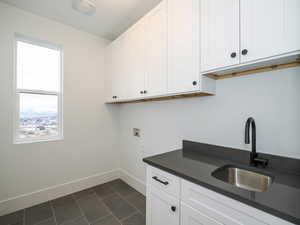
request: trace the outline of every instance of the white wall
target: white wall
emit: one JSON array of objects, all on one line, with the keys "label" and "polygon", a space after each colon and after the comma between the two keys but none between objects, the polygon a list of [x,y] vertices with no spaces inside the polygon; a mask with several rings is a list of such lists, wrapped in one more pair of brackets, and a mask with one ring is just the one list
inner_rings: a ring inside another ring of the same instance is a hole
[{"label": "white wall", "polygon": [[[300,158],[300,67],[237,78],[217,81],[217,96],[157,102],[127,104],[120,106],[120,124],[122,140],[121,167],[136,178],[143,182],[145,181],[145,170],[142,161],[144,156],[157,154],[181,148],[183,139],[242,149],[250,149],[244,143],[244,126],[247,118],[251,116],[255,117],[257,128],[257,151],[261,152],[291,157]],[[131,128],[141,128],[142,138],[133,137]]]},{"label": "white wall", "polygon": [[[10,211],[15,207],[21,207],[17,200],[12,206],[9,200],[13,201],[28,194],[44,189],[92,176],[93,180],[89,184],[102,180],[97,176],[111,171],[119,167],[119,155],[115,146],[116,135],[115,128],[114,109],[108,109],[104,104],[104,94],[103,49],[107,41],[58,23],[0,3],[0,214]],[[64,140],[60,141],[17,145],[13,145],[13,73],[13,41],[15,32],[43,40],[49,41],[63,46],[64,56]],[[83,188],[90,180],[84,180],[74,189]],[[67,187],[60,189],[56,186],[62,193],[74,191]],[[43,200],[44,196],[40,196],[37,201]],[[54,192],[46,197],[56,196]],[[30,199],[26,202],[21,201],[26,205]],[[33,205],[36,201],[31,201]]]}]

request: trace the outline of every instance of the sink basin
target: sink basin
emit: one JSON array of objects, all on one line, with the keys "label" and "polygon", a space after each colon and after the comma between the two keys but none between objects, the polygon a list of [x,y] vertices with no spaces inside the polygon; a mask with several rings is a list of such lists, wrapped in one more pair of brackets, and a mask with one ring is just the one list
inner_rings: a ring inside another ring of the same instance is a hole
[{"label": "sink basin", "polygon": [[212,173],[212,176],[222,181],[233,185],[237,187],[251,191],[260,192],[266,192],[273,182],[274,178],[270,176],[245,169],[230,165],[227,165],[220,168],[219,168]]}]

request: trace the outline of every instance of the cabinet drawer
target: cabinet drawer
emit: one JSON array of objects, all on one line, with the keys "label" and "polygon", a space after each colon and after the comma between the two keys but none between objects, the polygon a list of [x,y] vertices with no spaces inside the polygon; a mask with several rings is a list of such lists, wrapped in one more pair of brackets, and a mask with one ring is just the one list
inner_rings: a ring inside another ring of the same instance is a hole
[{"label": "cabinet drawer", "polygon": [[148,166],[147,173],[147,185],[150,185],[156,187],[156,188],[165,192],[177,198],[179,198],[180,194],[180,178],[177,177],[173,175],[155,168]]},{"label": "cabinet drawer", "polygon": [[[181,181],[182,185],[181,189],[182,193],[182,202],[188,205],[207,216],[222,224],[227,225],[287,225],[291,223],[278,218],[264,212],[222,195],[197,185],[184,180]],[[257,215],[254,217],[251,215]]]}]

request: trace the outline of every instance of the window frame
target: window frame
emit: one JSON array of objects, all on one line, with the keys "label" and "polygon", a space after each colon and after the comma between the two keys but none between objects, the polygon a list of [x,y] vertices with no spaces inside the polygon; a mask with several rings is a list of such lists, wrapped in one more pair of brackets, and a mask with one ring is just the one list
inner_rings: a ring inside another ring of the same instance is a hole
[{"label": "window frame", "polygon": [[[40,142],[55,141],[64,140],[63,131],[63,48],[59,45],[51,43],[47,41],[43,41],[16,33],[14,38],[13,55],[13,97],[14,105],[13,128],[13,143],[16,144],[35,143]],[[59,51],[60,53],[60,85],[58,91],[49,91],[29,89],[19,89],[17,86],[17,58],[18,54],[17,49],[17,45],[19,41],[22,42]],[[30,94],[49,95],[56,95],[58,100],[57,104],[58,110],[57,108],[58,118],[57,117],[58,124],[58,135],[54,136],[50,136],[29,138],[19,138],[19,134],[20,124],[19,119],[20,121],[20,93]]]}]

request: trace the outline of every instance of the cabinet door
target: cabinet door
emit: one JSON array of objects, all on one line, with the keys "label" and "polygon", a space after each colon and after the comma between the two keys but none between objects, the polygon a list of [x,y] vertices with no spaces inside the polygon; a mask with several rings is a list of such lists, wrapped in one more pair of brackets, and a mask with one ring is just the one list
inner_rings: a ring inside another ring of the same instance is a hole
[{"label": "cabinet door", "polygon": [[222,225],[222,223],[220,223],[209,217],[186,205],[182,203],[181,208],[181,225]]},{"label": "cabinet door", "polygon": [[215,69],[234,65],[239,64],[239,56],[240,58],[239,49],[239,0],[201,0],[201,70],[206,71]]},{"label": "cabinet door", "polygon": [[245,50],[241,57],[241,62],[247,62],[257,60],[282,54],[290,51],[299,50],[300,42],[299,40],[300,36],[300,28],[299,24],[300,18],[300,0],[241,0],[241,51]]},{"label": "cabinet door", "polygon": [[146,46],[145,50],[146,58],[145,56],[146,68],[146,95],[150,96],[166,94],[167,92],[167,5],[165,0],[164,0],[146,16],[145,21]]},{"label": "cabinet door", "polygon": [[125,76],[124,73],[124,65],[122,62],[123,49],[122,44],[123,44],[122,39],[119,39],[112,43],[106,50],[106,71],[108,75],[107,76],[107,89],[106,87],[107,95],[107,101],[113,101],[120,100],[126,98],[126,86],[123,85]]},{"label": "cabinet door", "polygon": [[115,63],[116,76],[117,80],[115,82],[116,87],[118,95],[118,100],[120,100],[127,99],[129,95],[129,74],[130,74],[128,65],[129,66],[130,65],[128,59],[128,48],[129,44],[126,35],[122,35],[122,36],[118,41],[117,39],[116,52],[116,65]]},{"label": "cabinet door", "polygon": [[284,3],[284,10],[285,10],[284,14],[286,18],[285,17],[284,23],[285,21],[284,28],[285,26],[284,39],[284,48],[286,52],[299,51],[300,49],[300,1],[298,0],[286,0]]},{"label": "cabinet door", "polygon": [[110,44],[105,50],[105,71],[107,75],[106,77],[105,75],[105,83],[108,85],[105,85],[106,101],[110,102],[115,100],[115,89],[114,91],[115,86],[113,84],[114,77],[113,62],[114,62],[113,51],[114,50],[113,45],[114,43]]},{"label": "cabinet door", "polygon": [[150,187],[151,189],[147,196],[147,225],[178,225],[180,224],[179,217],[179,200],[177,200],[164,192],[158,190],[153,187]]},{"label": "cabinet door", "polygon": [[200,37],[199,33],[200,27],[200,1],[196,0],[170,0],[168,3],[168,93],[174,93],[194,91],[199,89],[198,81],[200,73],[199,65],[200,63],[200,56],[199,58],[200,50]]},{"label": "cabinet door", "polygon": [[145,87],[145,29],[144,20],[142,19],[125,33],[125,52],[124,56],[123,61],[126,65],[124,71],[126,74],[126,81],[123,85],[127,85],[128,91],[128,98],[137,98],[142,96],[141,91],[144,91]]}]

